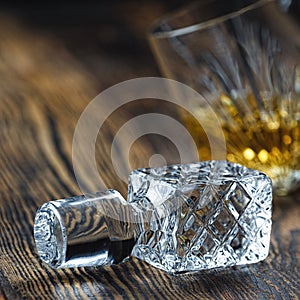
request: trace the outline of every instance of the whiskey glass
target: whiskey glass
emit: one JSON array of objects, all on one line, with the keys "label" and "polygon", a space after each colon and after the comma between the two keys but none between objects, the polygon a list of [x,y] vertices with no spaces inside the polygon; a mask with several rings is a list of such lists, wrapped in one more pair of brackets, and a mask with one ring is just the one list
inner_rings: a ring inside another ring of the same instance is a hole
[{"label": "whiskey glass", "polygon": [[[149,35],[150,44],[163,75],[186,84],[193,88],[205,98],[220,120],[226,140],[226,159],[264,172],[272,178],[275,195],[286,195],[297,189],[300,183],[300,30],[297,24],[280,9],[275,1],[269,0],[224,1],[207,0],[198,2],[165,16],[154,25]],[[197,139],[199,155],[203,161],[210,159],[210,151],[205,132],[190,114],[181,112],[182,119],[191,134]],[[207,109],[195,101],[192,112],[204,120],[210,117]]]}]

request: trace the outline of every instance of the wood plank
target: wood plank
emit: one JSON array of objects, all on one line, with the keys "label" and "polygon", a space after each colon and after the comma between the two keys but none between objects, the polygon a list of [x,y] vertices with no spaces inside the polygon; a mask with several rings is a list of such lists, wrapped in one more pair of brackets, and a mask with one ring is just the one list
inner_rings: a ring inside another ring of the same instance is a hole
[{"label": "wood plank", "polygon": [[[107,69],[107,63],[102,66],[106,78],[96,78],[85,68],[53,37],[29,30],[22,24],[15,20],[7,20],[3,16],[0,20],[0,120],[0,208],[0,298],[53,299],[191,299],[298,299],[300,295],[300,223],[300,193],[288,198],[274,203],[273,229],[270,254],[266,261],[259,264],[173,276],[152,267],[136,259],[131,259],[125,263],[109,267],[85,268],[58,270],[52,270],[41,263],[35,250],[32,233],[34,216],[37,208],[45,201],[80,194],[72,169],[71,158],[71,148],[74,129],[81,112],[90,100],[102,89],[127,77],[140,76],[148,67],[146,61],[144,69],[138,72],[125,65],[125,70],[121,77],[115,76],[116,69]],[[102,134],[105,151],[99,154],[100,168],[107,168],[106,161],[109,157],[109,146],[112,137],[120,125],[134,114],[141,112],[142,108],[132,107],[132,111],[129,115],[124,111],[108,123]],[[120,181],[116,182],[114,174],[107,172],[106,180],[109,185],[124,192],[126,188]],[[137,149],[146,157],[152,150],[149,141],[145,149],[138,145]],[[106,56],[109,64],[114,57]],[[151,75],[155,75],[154,67]]]}]

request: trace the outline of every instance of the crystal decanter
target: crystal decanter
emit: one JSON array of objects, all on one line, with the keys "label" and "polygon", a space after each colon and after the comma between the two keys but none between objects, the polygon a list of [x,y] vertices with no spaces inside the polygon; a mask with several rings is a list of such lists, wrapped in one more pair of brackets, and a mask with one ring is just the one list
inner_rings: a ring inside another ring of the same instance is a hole
[{"label": "crystal decanter", "polygon": [[48,202],[39,209],[35,217],[34,234],[37,250],[42,260],[54,268],[65,267],[108,265],[124,261],[130,256],[134,256],[156,267],[171,273],[187,272],[218,267],[255,263],[266,258],[269,250],[271,226],[272,192],[271,180],[264,173],[225,161],[209,161],[180,165],[173,165],[154,169],[150,168],[134,170],[129,177],[127,202],[116,190],[108,190],[93,194]]}]

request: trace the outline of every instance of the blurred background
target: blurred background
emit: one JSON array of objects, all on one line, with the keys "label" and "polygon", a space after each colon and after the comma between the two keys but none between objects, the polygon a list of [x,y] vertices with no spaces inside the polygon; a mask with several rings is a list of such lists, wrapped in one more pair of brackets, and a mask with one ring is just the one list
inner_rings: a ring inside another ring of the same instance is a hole
[{"label": "blurred background", "polygon": [[[136,0],[88,1],[0,1],[0,14],[7,17],[16,18],[34,31],[38,31],[46,35],[51,35],[62,42],[68,50],[87,66],[94,75],[102,77],[103,64],[108,64],[112,73],[117,72],[115,83],[124,80],[123,71],[128,79],[128,71],[132,71],[132,77],[157,74],[157,69],[146,39],[146,35],[152,22],[166,13],[195,1],[185,0],[160,0],[140,1]],[[299,22],[300,0],[277,0],[282,8]],[[146,61],[151,62],[146,70],[141,71],[140,65]],[[124,68],[124,60],[129,70]],[[244,0],[229,0],[242,2]],[[109,79],[110,85],[113,82]],[[226,1],[221,1],[226,5]]]},{"label": "blurred background", "polygon": [[[68,175],[63,173],[63,177],[70,176],[75,183],[71,159],[73,133],[80,114],[91,100],[104,89],[128,79],[147,76],[161,76],[147,40],[147,32],[154,21],[166,14],[195,1],[173,0],[160,0],[142,1],[135,0],[91,1],[20,1],[0,1],[0,88],[3,107],[7,107],[3,100],[7,95],[10,102],[12,97],[16,106],[12,112],[29,110],[24,122],[28,125],[32,114],[39,116],[32,125],[35,142],[37,138],[36,128],[42,128],[45,124],[50,125],[54,146],[51,150],[44,140],[44,131],[39,143],[51,157],[56,150],[68,171]],[[106,174],[110,187],[126,192],[126,186],[115,179],[111,162],[109,145],[119,128],[128,120],[143,113],[159,112],[174,117],[178,112],[175,107],[154,100],[141,102],[137,105],[133,102],[122,108],[106,121],[98,137],[97,158],[100,172]],[[138,139],[131,149],[130,158],[132,169],[147,166],[152,155],[160,152],[164,157],[168,157],[167,164],[177,163],[179,158],[176,146],[162,136],[149,135]],[[300,0],[278,0],[279,6],[296,21],[299,22]],[[39,165],[42,158],[35,157],[30,162],[28,168],[34,165]],[[24,140],[24,127],[22,122],[17,131]],[[228,1],[216,0],[225,5]],[[229,0],[236,2],[243,2],[247,0]],[[45,114],[49,121],[41,119]],[[103,139],[107,146],[104,150]],[[211,3],[215,0],[203,0]],[[78,194],[77,190],[69,194]],[[19,138],[15,133],[17,144]],[[111,182],[116,182],[113,187]]]},{"label": "blurred background", "polygon": [[[3,17],[16,19],[30,29],[41,34],[54,38],[64,45],[87,69],[100,79],[112,84],[131,77],[157,74],[157,69],[146,39],[146,34],[152,22],[167,12],[178,8],[191,1],[178,0],[174,1],[160,1],[156,0],[146,1],[129,0],[129,1],[115,0],[111,1],[4,1],[0,1],[0,13]],[[146,62],[151,62],[146,69],[140,65]],[[110,66],[106,75],[102,73],[106,66]]]}]

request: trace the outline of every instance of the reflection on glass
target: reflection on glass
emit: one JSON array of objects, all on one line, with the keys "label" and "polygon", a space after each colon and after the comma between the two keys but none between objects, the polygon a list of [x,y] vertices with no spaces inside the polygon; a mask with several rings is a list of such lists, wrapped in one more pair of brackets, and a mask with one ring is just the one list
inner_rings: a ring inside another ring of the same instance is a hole
[{"label": "reflection on glass", "polygon": [[[300,63],[299,55],[300,35],[296,23],[281,11],[275,2],[269,0],[253,1],[218,1],[202,1],[164,18],[154,27],[150,35],[150,43],[164,75],[187,84],[202,94],[218,116],[225,135],[227,146],[227,159],[267,173],[273,180],[274,191],[279,195],[287,194],[299,186],[300,178]],[[188,114],[181,114],[184,122],[193,135],[197,136],[200,156],[203,160],[210,159],[210,151],[205,134],[199,124]],[[193,112],[201,118],[210,118],[205,108],[195,103]]]}]

